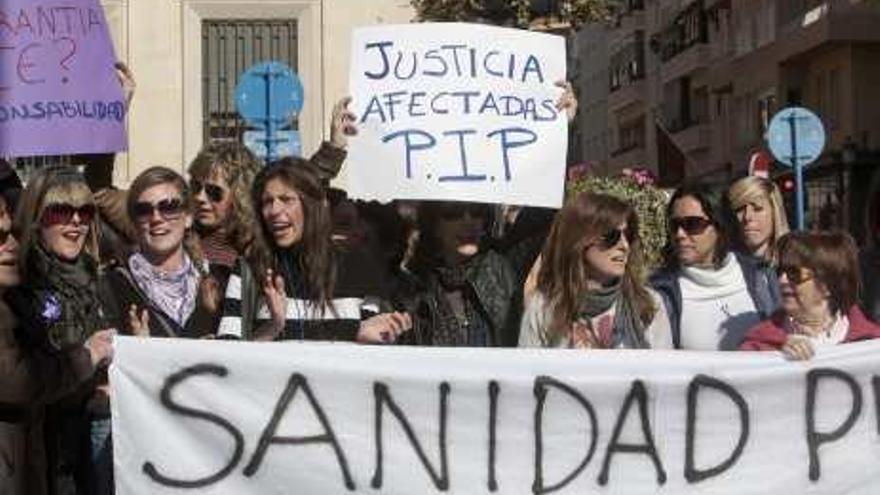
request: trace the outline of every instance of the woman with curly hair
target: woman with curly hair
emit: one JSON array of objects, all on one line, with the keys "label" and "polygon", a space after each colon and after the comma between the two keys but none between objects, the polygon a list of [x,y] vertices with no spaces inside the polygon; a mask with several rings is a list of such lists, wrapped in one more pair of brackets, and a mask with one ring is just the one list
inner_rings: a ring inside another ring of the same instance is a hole
[{"label": "woman with curly hair", "polygon": [[536,292],[530,298],[523,318],[519,340],[520,347],[614,348],[672,348],[669,320],[659,295],[647,287],[636,213],[630,205],[612,196],[586,192],[578,195],[563,208],[556,217],[543,251]]}]

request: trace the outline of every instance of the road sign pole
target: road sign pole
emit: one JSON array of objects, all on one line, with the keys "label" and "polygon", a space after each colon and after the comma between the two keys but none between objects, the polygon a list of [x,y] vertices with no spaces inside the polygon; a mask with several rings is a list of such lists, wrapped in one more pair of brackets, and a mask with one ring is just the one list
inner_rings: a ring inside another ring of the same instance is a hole
[{"label": "road sign pole", "polygon": [[797,117],[793,112],[788,119],[790,125],[791,139],[791,161],[795,172],[796,188],[796,214],[797,230],[805,230],[804,207],[804,194],[803,171],[803,166],[798,156],[797,141],[797,124],[796,126]]},{"label": "road sign pole", "polygon": [[266,72],[266,82],[265,86],[266,90],[266,130],[265,143],[267,151],[266,164],[272,163],[275,159],[275,147],[274,138],[275,134],[273,113],[272,108],[272,89],[274,76],[274,72],[270,66]]}]

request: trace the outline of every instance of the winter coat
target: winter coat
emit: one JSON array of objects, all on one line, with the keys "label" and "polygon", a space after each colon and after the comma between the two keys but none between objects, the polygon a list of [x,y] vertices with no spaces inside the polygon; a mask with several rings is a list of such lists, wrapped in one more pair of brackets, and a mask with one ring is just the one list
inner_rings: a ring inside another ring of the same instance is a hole
[{"label": "winter coat", "polygon": [[[770,318],[748,331],[743,342],[740,346],[740,350],[752,350],[757,351],[778,350],[783,347],[789,336],[784,326],[785,316],[780,310]],[[864,313],[857,305],[853,305],[847,315],[849,323],[849,327],[843,343],[880,338],[880,326],[868,320]]]},{"label": "winter coat", "polygon": [[88,352],[83,346],[79,346],[56,352],[22,346],[16,319],[4,301],[0,300],[0,495],[39,495],[47,493],[47,465],[43,431],[44,405],[74,390],[95,372]]},{"label": "winter coat", "polygon": [[[468,291],[475,299],[479,309],[489,323],[489,347],[515,347],[518,341],[519,327],[522,310],[521,285],[517,276],[506,258],[491,250],[478,254],[466,276]],[[437,345],[432,337],[438,325],[439,313],[440,281],[436,275],[429,274],[412,281],[411,298],[403,304],[413,317],[413,330],[404,342],[420,345]]]},{"label": "winter coat", "polygon": [[[739,264],[742,269],[747,289],[761,318],[769,318],[777,309],[781,299],[777,278],[771,265],[752,256],[734,253]],[[676,270],[665,268],[655,273],[650,280],[651,286],[661,295],[669,315],[672,332],[673,345],[677,348],[681,348],[681,320],[682,296],[679,278],[681,274]]]}]

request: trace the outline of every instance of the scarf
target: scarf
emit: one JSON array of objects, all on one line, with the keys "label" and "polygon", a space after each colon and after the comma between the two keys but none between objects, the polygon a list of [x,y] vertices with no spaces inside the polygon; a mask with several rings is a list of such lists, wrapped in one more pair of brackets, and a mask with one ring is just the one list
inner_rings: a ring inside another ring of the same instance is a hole
[{"label": "scarf", "polygon": [[745,289],[745,281],[741,267],[734,254],[729,252],[722,265],[718,269],[708,268],[702,268],[690,266],[681,268],[683,277],[688,279],[700,289],[699,299],[715,299],[727,297]]},{"label": "scarf", "polygon": [[184,327],[195,308],[200,276],[188,255],[184,254],[184,264],[179,270],[171,272],[162,272],[155,267],[139,252],[130,257],[128,263],[130,271],[139,288],[144,291],[148,299],[166,315],[176,322],[180,327]]},{"label": "scarf", "polygon": [[239,255],[236,250],[229,240],[226,232],[224,228],[219,228],[209,231],[199,230],[199,237],[200,245],[208,262],[213,265],[217,265],[231,268],[234,264]]},{"label": "scarf", "polygon": [[41,286],[37,288],[43,295],[38,303],[40,316],[46,324],[48,342],[54,349],[62,349],[83,343],[94,333],[108,326],[97,291],[97,282],[98,276],[96,263],[86,254],[82,254],[73,262],[64,261],[48,251],[39,242],[29,261],[31,265],[29,272],[34,280],[42,278]]},{"label": "scarf", "polygon": [[[584,332],[592,331],[600,348],[609,349],[620,347],[629,348],[648,348],[644,338],[644,325],[640,320],[638,314],[633,305],[631,298],[623,297],[622,290],[622,279],[618,279],[615,283],[597,290],[587,292],[580,302],[575,321],[572,327],[572,341],[576,343],[585,339]],[[597,328],[591,328],[591,320],[607,312],[616,306],[613,322],[610,317],[600,321]]]}]

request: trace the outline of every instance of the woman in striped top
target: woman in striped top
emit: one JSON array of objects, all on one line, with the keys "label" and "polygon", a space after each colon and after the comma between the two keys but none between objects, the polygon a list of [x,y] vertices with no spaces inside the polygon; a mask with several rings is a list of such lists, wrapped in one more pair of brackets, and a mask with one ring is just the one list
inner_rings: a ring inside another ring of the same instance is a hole
[{"label": "woman in striped top", "polygon": [[379,304],[383,291],[381,287],[373,287],[368,277],[359,278],[350,276],[370,260],[357,260],[357,253],[335,247],[331,240],[331,221],[324,188],[309,162],[296,158],[285,158],[261,171],[254,183],[252,198],[260,220],[252,254],[248,260],[239,259],[229,280],[218,336],[262,340],[284,339],[350,341],[369,343],[386,343],[395,341],[397,336],[411,327],[410,316],[405,313],[379,314]]}]

